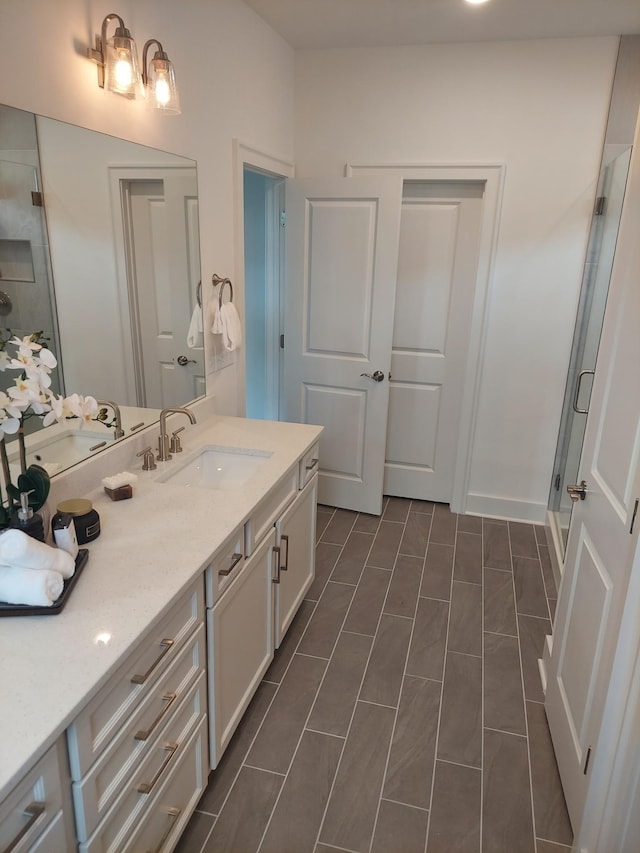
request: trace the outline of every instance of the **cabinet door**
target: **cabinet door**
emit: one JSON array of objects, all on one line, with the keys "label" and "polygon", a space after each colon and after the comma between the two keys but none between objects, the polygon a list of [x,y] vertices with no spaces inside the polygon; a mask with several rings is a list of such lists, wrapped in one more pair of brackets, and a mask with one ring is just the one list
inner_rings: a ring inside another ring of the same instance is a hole
[{"label": "cabinet door", "polygon": [[272,598],[272,581],[271,576],[272,554],[275,543],[275,531],[272,531],[246,561],[241,571],[214,607],[207,612],[209,667],[210,750],[212,769],[216,766],[234,731],[273,657]]},{"label": "cabinet door", "polygon": [[278,648],[289,626],[314,578],[315,570],[315,535],[317,488],[318,478],[316,473],[281,518],[276,525],[280,555],[279,583],[275,584],[275,647]]}]

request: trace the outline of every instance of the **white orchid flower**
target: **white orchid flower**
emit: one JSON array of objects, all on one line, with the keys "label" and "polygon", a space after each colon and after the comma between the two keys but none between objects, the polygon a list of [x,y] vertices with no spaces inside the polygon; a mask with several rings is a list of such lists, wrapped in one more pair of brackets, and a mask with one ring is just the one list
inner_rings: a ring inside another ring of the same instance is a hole
[{"label": "white orchid flower", "polygon": [[85,397],[80,397],[80,409],[81,413],[80,416],[82,420],[81,425],[88,424],[97,417],[98,411],[98,405],[95,398],[91,396],[87,396]]},{"label": "white orchid flower", "polygon": [[72,417],[76,416],[68,402],[69,398],[65,398],[60,395],[51,395],[48,400],[50,408],[43,420],[43,426],[47,426],[51,424],[55,421],[59,422]]},{"label": "white orchid flower", "polygon": [[11,359],[8,353],[4,349],[0,351],[0,371],[5,371],[8,366],[9,366]]},{"label": "white orchid flower", "polygon": [[42,347],[42,345],[33,341],[31,335],[26,335],[22,339],[15,335],[10,341],[17,349],[20,356],[26,357],[31,357],[34,352],[38,352]]},{"label": "white orchid flower", "polygon": [[48,348],[42,347],[37,358],[42,366],[48,370],[54,369],[57,365],[57,360],[54,355]]}]

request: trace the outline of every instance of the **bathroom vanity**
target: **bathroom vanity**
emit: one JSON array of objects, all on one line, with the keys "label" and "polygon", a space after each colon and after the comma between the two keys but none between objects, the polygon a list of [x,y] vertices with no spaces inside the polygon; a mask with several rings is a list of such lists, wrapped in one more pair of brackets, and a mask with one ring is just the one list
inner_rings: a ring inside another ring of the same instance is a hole
[{"label": "bathroom vanity", "polygon": [[[89,561],[62,614],[0,619],[1,674],[4,688],[0,700],[0,850],[97,853],[173,849],[248,704],[313,579],[319,427],[212,416],[182,433],[184,451],[150,471],[142,471],[135,454],[151,441],[147,432],[56,478],[51,501],[80,494],[90,498],[101,517],[102,536],[90,545]],[[132,500],[111,502],[101,489],[100,478],[126,469],[139,474]]]}]

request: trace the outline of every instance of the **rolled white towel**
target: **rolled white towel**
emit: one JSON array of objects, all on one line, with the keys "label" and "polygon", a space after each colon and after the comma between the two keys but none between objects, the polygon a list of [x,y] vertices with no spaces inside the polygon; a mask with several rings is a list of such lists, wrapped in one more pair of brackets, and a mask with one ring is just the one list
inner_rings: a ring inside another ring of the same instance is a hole
[{"label": "rolled white towel", "polygon": [[20,567],[29,569],[50,570],[57,572],[65,579],[72,577],[75,571],[75,561],[71,554],[64,550],[52,547],[33,538],[17,528],[11,528],[0,534],[0,564]]},{"label": "rolled white towel", "polygon": [[20,604],[49,607],[53,605],[60,596],[63,590],[64,580],[60,573],[50,570],[39,570],[16,566],[0,565],[0,600],[10,604]]}]

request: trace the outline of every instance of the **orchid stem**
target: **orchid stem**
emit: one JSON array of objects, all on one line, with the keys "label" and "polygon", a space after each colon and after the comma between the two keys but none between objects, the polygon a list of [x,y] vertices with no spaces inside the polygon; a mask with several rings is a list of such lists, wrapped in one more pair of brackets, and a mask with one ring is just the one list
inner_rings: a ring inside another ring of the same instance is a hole
[{"label": "orchid stem", "polygon": [[[3,438],[0,442],[0,459],[5,486],[8,495],[8,488],[11,484],[10,471],[5,441]],[[1,502],[1,493],[0,495],[0,504]]]}]

